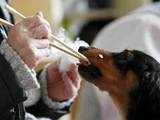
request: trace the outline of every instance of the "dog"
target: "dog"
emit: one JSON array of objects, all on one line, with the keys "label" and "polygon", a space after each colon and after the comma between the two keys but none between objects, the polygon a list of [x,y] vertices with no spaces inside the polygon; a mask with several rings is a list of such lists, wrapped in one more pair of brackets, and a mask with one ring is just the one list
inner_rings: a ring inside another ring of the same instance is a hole
[{"label": "dog", "polygon": [[134,50],[125,50],[121,52],[117,53],[108,52],[104,50],[92,47],[80,47],[78,51],[89,59],[90,63],[89,65],[84,64],[80,64],[78,69],[81,76],[86,80],[92,83],[96,86],[103,91],[107,91],[110,95],[118,109],[121,114],[121,118],[124,120],[160,120],[160,64],[152,57],[140,51]]}]

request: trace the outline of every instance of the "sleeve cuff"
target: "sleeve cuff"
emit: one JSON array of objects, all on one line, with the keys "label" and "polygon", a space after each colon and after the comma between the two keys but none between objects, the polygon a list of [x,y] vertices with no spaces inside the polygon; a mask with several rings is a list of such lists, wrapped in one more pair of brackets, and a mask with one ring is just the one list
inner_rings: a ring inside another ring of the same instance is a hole
[{"label": "sleeve cuff", "polygon": [[12,48],[7,42],[6,40],[3,40],[0,45],[0,53],[3,55],[10,65],[15,73],[16,76],[21,86],[26,90],[38,88],[40,87],[36,77],[36,75],[35,71],[30,69],[24,62],[20,57]]},{"label": "sleeve cuff", "polygon": [[47,74],[47,69],[45,68],[40,75],[40,80],[42,92],[42,99],[46,105],[50,108],[55,110],[61,112],[65,109],[63,108],[70,107],[77,95],[77,94],[73,96],[73,97],[66,101],[62,102],[56,102],[51,100],[48,96],[47,87],[47,83],[45,82],[47,82],[46,78]]}]

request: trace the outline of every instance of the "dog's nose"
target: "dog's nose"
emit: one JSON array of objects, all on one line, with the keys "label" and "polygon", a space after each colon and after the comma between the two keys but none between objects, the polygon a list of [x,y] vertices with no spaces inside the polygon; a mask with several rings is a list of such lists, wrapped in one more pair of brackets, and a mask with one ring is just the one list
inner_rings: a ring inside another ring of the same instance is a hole
[{"label": "dog's nose", "polygon": [[89,48],[90,47],[81,46],[80,48],[79,46],[78,52],[82,53],[88,50]]}]

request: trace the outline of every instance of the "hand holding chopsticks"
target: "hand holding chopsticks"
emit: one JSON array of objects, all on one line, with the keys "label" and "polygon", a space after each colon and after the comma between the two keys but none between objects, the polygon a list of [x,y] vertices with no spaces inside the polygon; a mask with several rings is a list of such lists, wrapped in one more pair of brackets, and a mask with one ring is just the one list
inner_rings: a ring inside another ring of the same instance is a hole
[{"label": "hand holding chopsticks", "polygon": [[[77,58],[82,61],[87,61],[88,63],[88,60],[85,56],[78,52],[74,50],[68,46],[57,37],[52,34],[49,36],[55,41],[61,45],[61,46],[60,46],[56,44],[54,44],[54,43],[50,41],[50,46],[51,46],[60,50],[76,58]],[[6,7],[10,12],[15,14],[19,16],[23,19],[26,18],[26,17],[11,7],[12,6],[6,5]],[[12,26],[14,25],[2,19],[0,19],[0,22],[6,25]],[[62,46],[65,47],[65,49],[61,47]]]}]

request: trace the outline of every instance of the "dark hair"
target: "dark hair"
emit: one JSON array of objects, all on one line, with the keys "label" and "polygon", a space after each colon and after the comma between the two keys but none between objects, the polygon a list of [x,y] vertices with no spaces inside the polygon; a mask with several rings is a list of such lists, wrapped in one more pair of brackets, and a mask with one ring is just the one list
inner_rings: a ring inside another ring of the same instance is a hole
[{"label": "dark hair", "polygon": [[153,120],[153,118],[157,118],[157,120],[160,119],[160,63],[159,63],[152,57],[142,52],[135,50],[131,51],[127,50],[123,51],[124,52],[114,54],[115,62],[118,67],[119,70],[124,74],[129,70],[131,70],[135,72],[138,77],[138,82],[136,86],[131,90],[129,94],[130,100],[128,111],[128,120]]},{"label": "dark hair", "polygon": [[115,53],[113,54],[115,62],[115,63],[118,67],[118,70],[119,68],[121,72],[125,72],[131,69],[132,70],[140,77],[142,75],[143,77],[142,73],[151,71],[149,72],[154,71],[159,71],[160,69],[160,63],[159,63],[152,57],[140,51],[136,50],[124,50],[123,52],[119,53]]}]

